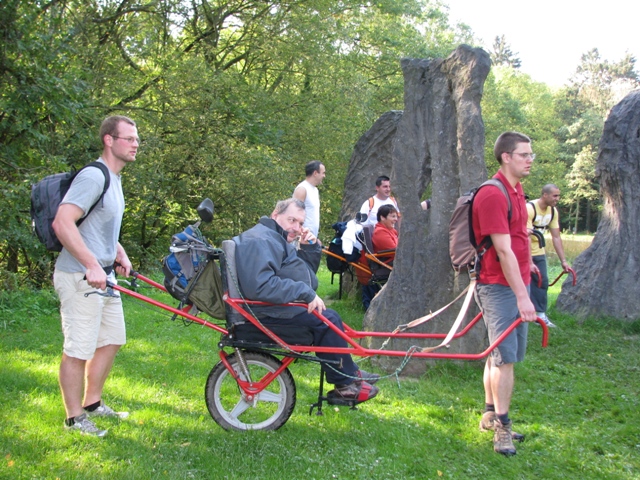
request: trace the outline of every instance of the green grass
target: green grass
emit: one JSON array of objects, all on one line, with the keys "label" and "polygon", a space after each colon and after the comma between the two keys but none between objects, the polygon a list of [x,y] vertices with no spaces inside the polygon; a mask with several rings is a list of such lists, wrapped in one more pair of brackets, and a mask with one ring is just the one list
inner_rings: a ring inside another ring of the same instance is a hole
[{"label": "green grass", "polygon": [[[639,479],[640,453],[638,325],[588,320],[582,324],[551,309],[550,315],[559,328],[552,330],[548,349],[540,348],[540,329],[532,325],[527,360],[516,367],[517,380],[511,413],[518,430],[528,436],[515,457],[507,458],[492,452],[491,435],[477,431],[483,402],[480,365],[439,362],[420,378],[402,378],[399,385],[392,379],[380,381],[380,396],[356,409],[325,407],[323,417],[307,414],[317,392],[318,366],[307,362],[296,362],[291,368],[297,387],[297,406],[290,420],[277,432],[225,432],[210,418],[204,400],[204,385],[209,371],[216,364],[218,333],[195,324],[188,327],[129,297],[125,301],[129,343],[120,351],[106,388],[106,401],[114,408],[132,411],[127,420],[100,419],[99,426],[109,428],[109,435],[102,440],[63,431],[64,412],[57,383],[61,338],[55,293],[43,292],[0,295],[0,478],[7,479],[375,479],[503,478],[542,479]],[[356,300],[333,301],[332,305],[352,324],[358,325],[363,315]],[[337,295],[337,285],[329,286],[329,273],[321,272],[321,295],[328,297]],[[551,294],[554,302],[560,281]]]}]

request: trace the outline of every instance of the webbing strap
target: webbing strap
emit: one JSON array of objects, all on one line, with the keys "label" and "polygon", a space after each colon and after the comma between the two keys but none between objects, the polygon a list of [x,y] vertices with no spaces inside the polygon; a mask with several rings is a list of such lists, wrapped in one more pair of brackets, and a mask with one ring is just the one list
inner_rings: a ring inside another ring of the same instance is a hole
[{"label": "webbing strap", "polygon": [[464,318],[469,307],[471,299],[473,296],[476,284],[476,280],[473,278],[467,288],[468,290],[462,307],[457,317],[450,330],[445,338],[439,345],[432,347],[421,348],[421,352],[431,352],[444,346],[450,343],[451,339],[454,337]]},{"label": "webbing strap", "polygon": [[476,280],[472,279],[467,287],[453,300],[448,304],[434,312],[414,320],[407,324],[400,325],[395,329],[393,333],[403,332],[404,331],[415,327],[432,319],[444,311],[456,302],[466,294],[467,294],[467,298],[466,298],[459,316],[465,314],[472,294],[475,289],[475,284]]}]

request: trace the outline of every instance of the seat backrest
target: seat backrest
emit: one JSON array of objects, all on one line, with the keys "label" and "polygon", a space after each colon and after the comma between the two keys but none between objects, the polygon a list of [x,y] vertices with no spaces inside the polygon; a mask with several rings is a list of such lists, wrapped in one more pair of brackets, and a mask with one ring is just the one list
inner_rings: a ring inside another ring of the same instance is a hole
[{"label": "seat backrest", "polygon": [[365,224],[367,225],[363,225],[362,233],[362,237],[365,242],[361,242],[365,245],[365,251],[368,253],[373,254],[374,252],[372,240],[373,234],[374,226],[370,224]]},{"label": "seat backrest", "polygon": [[[232,240],[223,240],[221,247],[224,254],[221,258],[221,270],[223,282],[223,288],[227,291],[230,298],[241,298],[238,288],[237,272],[236,268],[235,255],[236,243]],[[227,304],[225,304],[228,323],[235,324],[241,324],[246,322],[243,316],[232,308]]]}]

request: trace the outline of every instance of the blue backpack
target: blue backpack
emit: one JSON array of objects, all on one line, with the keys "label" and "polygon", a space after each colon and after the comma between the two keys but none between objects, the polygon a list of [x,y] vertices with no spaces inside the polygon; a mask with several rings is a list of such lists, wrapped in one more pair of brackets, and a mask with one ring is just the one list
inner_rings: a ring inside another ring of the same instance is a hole
[{"label": "blue backpack", "polygon": [[180,301],[180,308],[185,305],[194,305],[198,310],[203,311],[215,318],[225,319],[225,311],[221,275],[217,263],[213,260],[219,257],[219,250],[214,248],[203,236],[197,225],[189,225],[183,232],[173,235],[169,250],[170,254],[163,259],[164,286],[173,297]]}]

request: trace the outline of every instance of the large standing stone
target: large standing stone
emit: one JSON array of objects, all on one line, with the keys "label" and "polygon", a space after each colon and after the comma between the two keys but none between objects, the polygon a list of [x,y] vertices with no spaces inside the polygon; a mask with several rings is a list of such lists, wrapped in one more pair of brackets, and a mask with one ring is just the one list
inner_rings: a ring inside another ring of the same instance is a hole
[{"label": "large standing stone", "polygon": [[577,257],[573,265],[578,278],[577,286],[573,287],[569,278],[565,281],[557,301],[557,308],[583,319],[590,316],[599,317],[612,317],[624,320],[635,320],[640,318],[640,284],[638,280],[638,269],[640,265],[640,250],[637,245],[640,234],[640,91],[634,91],[613,108],[605,124],[599,147],[596,175],[599,181],[604,207],[597,233],[590,247]]},{"label": "large standing stone", "polygon": [[[387,331],[437,309],[452,300],[469,281],[466,277],[454,278],[448,254],[448,223],[456,201],[460,194],[487,179],[484,157],[484,129],[480,106],[484,82],[491,66],[487,52],[462,45],[446,59],[402,61],[405,84],[405,110],[398,123],[393,142],[391,178],[393,190],[402,212],[400,239],[392,275],[383,289],[374,299],[365,317],[364,323],[367,330]],[[486,345],[486,333],[482,327],[474,330],[461,341],[456,339],[448,351],[480,352]],[[457,305],[435,319],[416,330],[447,332],[457,313]],[[344,212],[352,212],[353,204],[359,207],[369,194],[356,200],[350,199],[352,185],[346,182]],[[427,213],[419,207],[420,198],[430,184],[431,188],[432,209]],[[394,368],[401,359],[381,356],[375,359],[383,368]],[[392,341],[387,348],[404,351],[417,342]],[[414,361],[410,363],[409,372],[418,373],[426,368],[425,362]],[[379,170],[371,173],[372,180],[379,174]],[[381,342],[376,340],[371,344],[377,348]],[[476,312],[474,304],[469,315]]]},{"label": "large standing stone", "polygon": [[340,216],[342,220],[352,219],[359,210],[363,202],[375,193],[375,180],[382,175],[390,176],[392,169],[392,160],[393,140],[396,134],[398,123],[402,117],[403,111],[389,111],[382,115],[364,135],[359,139],[354,148],[345,180],[345,189]]}]

